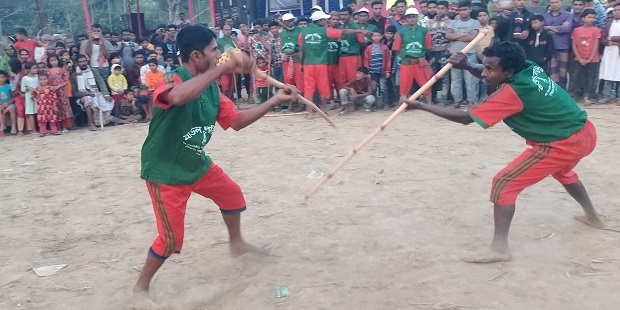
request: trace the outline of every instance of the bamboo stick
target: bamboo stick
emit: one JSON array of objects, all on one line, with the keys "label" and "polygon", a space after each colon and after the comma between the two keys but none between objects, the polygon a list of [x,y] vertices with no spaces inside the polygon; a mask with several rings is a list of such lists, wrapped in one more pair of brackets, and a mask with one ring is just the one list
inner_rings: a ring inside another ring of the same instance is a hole
[{"label": "bamboo stick", "polygon": [[[375,138],[400,114],[407,108],[408,104],[406,103],[402,103],[399,108],[395,111],[380,125],[357,145],[345,156],[317,182],[307,191],[304,198],[308,200],[321,189],[324,184],[334,177],[336,173],[342,169],[352,158],[360,152],[362,148],[372,141]],[[414,101],[435,83],[448,71],[452,68],[452,64],[448,63],[417,91],[409,98],[410,101]],[[487,31],[483,30],[460,52],[467,54],[466,53],[470,50],[481,40],[486,36]]]}]

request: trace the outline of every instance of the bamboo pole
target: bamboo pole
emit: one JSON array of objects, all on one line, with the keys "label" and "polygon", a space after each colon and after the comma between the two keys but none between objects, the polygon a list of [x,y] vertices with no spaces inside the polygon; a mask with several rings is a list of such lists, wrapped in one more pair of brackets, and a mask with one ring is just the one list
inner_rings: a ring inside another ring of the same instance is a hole
[{"label": "bamboo pole", "polygon": [[[349,152],[346,156],[324,175],[324,177],[313,185],[305,194],[305,200],[308,200],[321,189],[322,186],[335,176],[335,174],[339,171],[356,155],[360,152],[362,148],[372,141],[375,138],[400,114],[407,108],[408,104],[406,102],[401,104],[399,108],[395,111],[380,125]],[[417,91],[409,98],[410,101],[414,101],[435,83],[447,72],[452,68],[452,64],[448,63]],[[487,31],[483,30],[460,52],[467,54],[466,53],[470,50],[481,40],[486,36]]]}]

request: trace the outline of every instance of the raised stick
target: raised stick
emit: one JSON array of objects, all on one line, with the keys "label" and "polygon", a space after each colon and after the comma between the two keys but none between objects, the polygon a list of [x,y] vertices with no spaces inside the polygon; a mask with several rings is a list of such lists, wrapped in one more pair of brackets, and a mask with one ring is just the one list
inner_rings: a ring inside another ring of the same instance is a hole
[{"label": "raised stick", "polygon": [[[313,185],[305,194],[305,200],[309,199],[327,182],[351,160],[357,153],[380,133],[401,113],[407,108],[408,104],[406,103],[402,103],[399,108],[395,111],[379,126],[350,151],[342,160],[326,173],[323,178]],[[411,101],[415,100],[435,83],[448,71],[452,68],[452,64],[448,63],[426,83],[408,99]],[[470,50],[487,34],[487,30],[482,30],[461,52],[466,54]]]},{"label": "raised stick", "polygon": [[[314,110],[323,118],[334,128],[336,128],[336,126],[326,114],[311,101],[298,94],[297,95],[297,99]],[[269,84],[278,88],[284,88],[285,84],[277,80],[272,77],[265,74],[259,70],[256,70],[256,75],[266,79]]]},{"label": "raised stick", "polygon": [[309,113],[307,112],[298,112],[298,113],[280,114],[267,114],[262,117],[274,117],[291,116],[297,116],[306,115]]}]

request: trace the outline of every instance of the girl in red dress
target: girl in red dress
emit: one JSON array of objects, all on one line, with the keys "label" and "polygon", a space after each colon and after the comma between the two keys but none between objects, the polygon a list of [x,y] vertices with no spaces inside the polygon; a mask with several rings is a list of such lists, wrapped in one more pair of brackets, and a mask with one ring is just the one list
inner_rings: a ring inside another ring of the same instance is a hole
[{"label": "girl in red dress", "polygon": [[33,99],[37,99],[37,117],[40,133],[40,137],[45,137],[48,123],[50,127],[52,134],[57,135],[61,134],[58,130],[57,124],[58,120],[58,97],[56,92],[59,88],[65,86],[57,86],[55,87],[49,86],[49,76],[45,73],[39,75],[39,86],[33,94]]},{"label": "girl in red dress", "polygon": [[59,131],[65,132],[72,127],[73,121],[73,115],[65,87],[69,82],[69,72],[63,68],[60,62],[59,57],[55,54],[49,54],[47,61],[48,66],[47,73],[49,76],[49,85],[53,87],[61,87],[56,90],[58,101],[58,116],[57,127]]}]

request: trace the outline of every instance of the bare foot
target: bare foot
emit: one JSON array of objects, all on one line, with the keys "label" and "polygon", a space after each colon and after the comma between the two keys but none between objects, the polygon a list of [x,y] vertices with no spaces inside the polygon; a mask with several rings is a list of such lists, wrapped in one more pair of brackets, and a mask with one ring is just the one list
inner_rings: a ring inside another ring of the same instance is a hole
[{"label": "bare foot", "polygon": [[481,264],[497,262],[506,262],[511,260],[511,256],[509,252],[499,252],[490,248],[486,248],[479,251],[469,256],[464,258],[465,261],[471,263],[477,263]]},{"label": "bare foot", "polygon": [[576,220],[598,229],[602,229],[605,228],[605,224],[597,217],[589,217],[586,215],[579,215],[581,216],[576,216],[574,217]]},{"label": "bare foot", "polygon": [[141,310],[147,310],[158,309],[157,305],[154,301],[149,298],[149,291],[147,290],[143,290],[137,291],[134,289],[132,300],[132,309]]},{"label": "bare foot", "polygon": [[231,243],[230,246],[230,251],[231,255],[233,258],[241,256],[247,253],[253,253],[261,255],[263,255],[267,254],[269,249],[268,246],[258,247],[252,245],[244,242],[240,242],[242,243]]}]

